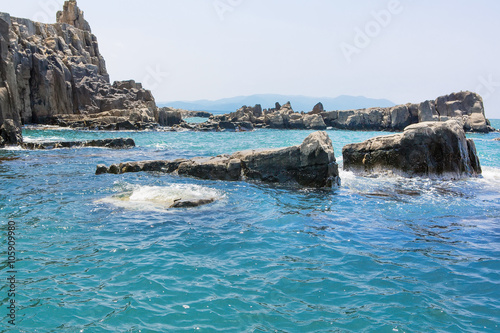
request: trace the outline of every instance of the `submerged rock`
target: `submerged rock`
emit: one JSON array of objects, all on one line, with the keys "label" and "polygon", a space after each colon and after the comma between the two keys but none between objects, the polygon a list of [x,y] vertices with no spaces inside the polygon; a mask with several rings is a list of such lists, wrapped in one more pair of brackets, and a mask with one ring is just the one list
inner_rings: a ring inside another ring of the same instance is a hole
[{"label": "submerged rock", "polygon": [[216,201],[216,199],[214,198],[211,198],[207,199],[181,199],[175,200],[174,204],[169,208],[189,208],[198,207],[204,205],[210,204]]},{"label": "submerged rock", "polygon": [[36,149],[49,149],[64,148],[87,147],[98,147],[118,149],[130,148],[135,147],[135,143],[133,139],[129,138],[116,138],[114,139],[105,139],[85,141],[56,142],[26,142],[22,144],[22,148],[35,150]]},{"label": "submerged rock", "polygon": [[115,174],[130,172],[153,171],[170,173],[176,172],[180,175],[192,176],[204,179],[235,181],[248,179],[272,183],[286,183],[293,182],[305,187],[322,188],[340,184],[340,179],[331,139],[325,132],[315,132],[308,136],[301,145],[284,148],[252,150],[239,152],[229,155],[222,155],[214,157],[200,157],[187,160],[183,159],[172,161],[151,161],[122,163],[118,165],[114,164],[109,167],[102,165],[97,166],[96,174],[110,173]]},{"label": "submerged rock", "polygon": [[480,175],[482,171],[473,139],[466,139],[461,122],[450,120],[446,122],[425,122],[408,126],[403,133],[373,138],[361,143],[350,144],[343,147],[344,170],[366,175],[391,172],[405,176],[420,176],[433,177],[437,176],[445,178],[454,179]]}]

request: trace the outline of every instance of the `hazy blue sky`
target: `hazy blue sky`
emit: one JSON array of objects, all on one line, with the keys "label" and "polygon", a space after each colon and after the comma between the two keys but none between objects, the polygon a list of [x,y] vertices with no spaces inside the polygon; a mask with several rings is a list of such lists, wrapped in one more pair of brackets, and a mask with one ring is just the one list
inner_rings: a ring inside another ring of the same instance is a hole
[{"label": "hazy blue sky", "polygon": [[[484,97],[487,118],[500,118],[500,18],[500,1],[496,0],[433,0],[360,0],[356,1],[324,0],[124,0],[79,0],[79,4],[97,37],[112,80],[135,79],[153,91],[157,101],[212,99],[260,93],[294,94],[333,97],[344,94],[389,99],[397,103],[418,102],[460,90],[476,91]],[[36,0],[10,1],[2,0],[0,10],[18,16],[53,23],[58,8],[62,6],[62,0]]]}]

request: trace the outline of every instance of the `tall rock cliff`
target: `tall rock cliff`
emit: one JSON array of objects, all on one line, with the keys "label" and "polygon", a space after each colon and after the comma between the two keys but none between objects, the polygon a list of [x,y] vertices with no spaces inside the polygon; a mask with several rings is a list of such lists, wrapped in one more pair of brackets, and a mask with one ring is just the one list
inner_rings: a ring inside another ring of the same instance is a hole
[{"label": "tall rock cliff", "polygon": [[158,119],[158,110],[151,92],[143,89],[141,85],[132,80],[110,84],[104,60],[99,50],[96,36],[92,34],[89,25],[75,1],[66,1],[63,10],[57,13],[57,24],[44,24],[20,18],[15,18],[5,13],[0,13],[0,137],[4,144],[15,144],[22,140],[20,133],[20,124],[31,123],[65,123],[92,118],[92,125],[108,125],[121,122],[128,122],[133,125],[139,123],[155,123]]}]

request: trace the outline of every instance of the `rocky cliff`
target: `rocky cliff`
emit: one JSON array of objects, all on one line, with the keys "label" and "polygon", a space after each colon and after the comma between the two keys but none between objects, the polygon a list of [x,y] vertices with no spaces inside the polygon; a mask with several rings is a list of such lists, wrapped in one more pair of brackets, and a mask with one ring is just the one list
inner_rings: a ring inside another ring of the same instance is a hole
[{"label": "rocky cliff", "polygon": [[20,140],[20,125],[27,123],[53,123],[63,125],[86,124],[90,120],[90,126],[115,128],[109,125],[121,122],[129,122],[134,126],[146,123],[155,123],[158,118],[158,111],[152,94],[134,81],[129,81],[110,83],[104,59],[100,53],[96,36],[92,34],[89,25],[75,1],[65,1],[63,11],[57,13],[57,24],[44,24],[20,18],[15,18],[5,13],[0,13],[0,117],[1,133],[4,143],[15,144]]}]

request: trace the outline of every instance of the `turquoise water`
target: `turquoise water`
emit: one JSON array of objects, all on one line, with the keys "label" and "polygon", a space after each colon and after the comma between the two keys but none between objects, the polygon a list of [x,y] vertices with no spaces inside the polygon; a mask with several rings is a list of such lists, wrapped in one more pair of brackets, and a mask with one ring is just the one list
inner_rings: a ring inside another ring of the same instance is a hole
[{"label": "turquoise water", "polygon": [[[266,130],[238,133],[149,132],[85,132],[61,130],[24,129],[26,140],[69,140],[120,137],[133,137],[139,147],[128,151],[91,148],[33,151],[10,149],[0,150],[0,218],[2,225],[2,279],[8,278],[6,234],[8,221],[15,221],[17,229],[16,296],[16,329],[7,323],[8,284],[0,289],[1,332],[381,332],[498,332],[500,319],[500,142],[493,141],[500,133],[469,135],[475,139],[484,171],[483,178],[452,182],[394,178],[363,178],[341,171],[342,187],[330,191],[300,189],[290,186],[273,186],[256,183],[210,181],[148,173],[94,176],[95,166],[130,160],[168,159],[229,153],[248,148],[279,147],[299,144],[311,132]],[[213,204],[189,210],[167,210],[168,202],[179,193],[211,195],[219,199]],[[342,146],[385,133],[329,131],[340,166]],[[499,120],[492,125],[500,128]]]}]

